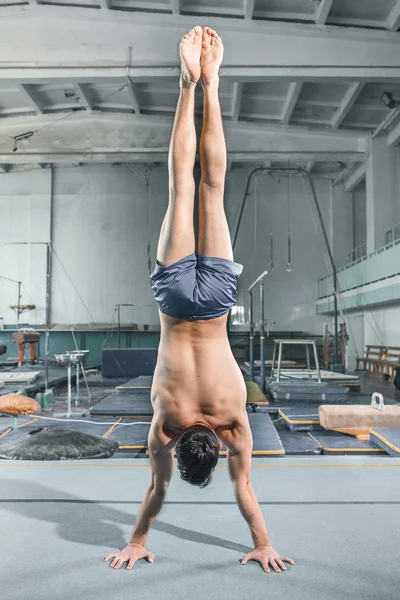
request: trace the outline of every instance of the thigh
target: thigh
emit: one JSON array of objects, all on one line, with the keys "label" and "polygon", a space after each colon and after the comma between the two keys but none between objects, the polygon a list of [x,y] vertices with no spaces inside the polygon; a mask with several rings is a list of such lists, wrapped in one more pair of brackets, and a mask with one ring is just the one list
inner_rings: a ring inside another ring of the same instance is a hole
[{"label": "thigh", "polygon": [[169,207],[168,208],[161,229],[157,253],[157,259],[162,265],[167,266],[195,252],[195,239],[193,219],[194,217],[194,186],[190,188],[187,194],[170,192]]},{"label": "thigh", "polygon": [[214,187],[201,182],[199,188],[199,204],[198,217],[199,221],[198,242],[198,254],[201,256],[206,256],[222,258],[233,260],[233,253],[230,232],[224,208],[224,190],[223,186]]}]

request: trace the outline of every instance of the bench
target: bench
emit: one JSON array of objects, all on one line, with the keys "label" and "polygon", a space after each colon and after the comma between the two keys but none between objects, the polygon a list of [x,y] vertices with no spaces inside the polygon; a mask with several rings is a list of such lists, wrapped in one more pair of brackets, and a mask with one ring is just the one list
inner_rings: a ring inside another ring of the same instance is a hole
[{"label": "bench", "polygon": [[396,373],[396,369],[400,368],[400,347],[373,345],[366,345],[365,357],[358,357],[356,360],[357,363],[356,370],[365,370],[372,374],[387,375],[391,378],[394,378]]}]

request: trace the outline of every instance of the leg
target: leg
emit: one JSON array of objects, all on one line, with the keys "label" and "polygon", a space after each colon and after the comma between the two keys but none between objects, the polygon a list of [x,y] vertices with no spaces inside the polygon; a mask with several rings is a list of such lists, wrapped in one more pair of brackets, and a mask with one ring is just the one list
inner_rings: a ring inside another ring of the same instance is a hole
[{"label": "leg", "polygon": [[180,83],[181,90],[177,108],[170,146],[168,166],[169,170],[169,204],[161,230],[157,255],[157,260],[165,266],[177,261],[195,252],[195,240],[193,220],[195,187],[193,173],[196,150],[196,134],[194,120],[194,103],[196,83],[200,75],[200,60],[202,31],[200,27],[195,27],[183,38],[181,43],[182,75]]},{"label": "leg", "polygon": [[218,71],[222,60],[223,50],[222,42],[217,33],[209,28],[204,28],[201,61],[202,82],[204,93],[204,107],[203,126],[200,144],[201,178],[199,189],[199,222],[198,253],[202,256],[211,256],[233,260],[233,253],[229,229],[224,209],[224,188],[226,168],[226,148],[218,92]]}]

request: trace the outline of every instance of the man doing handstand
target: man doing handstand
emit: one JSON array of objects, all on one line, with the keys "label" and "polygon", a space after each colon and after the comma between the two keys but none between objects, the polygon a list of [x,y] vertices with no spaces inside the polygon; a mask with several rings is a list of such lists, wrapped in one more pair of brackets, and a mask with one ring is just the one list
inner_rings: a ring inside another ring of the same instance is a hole
[{"label": "man doing handstand", "polygon": [[[145,558],[152,563],[155,557],[145,547],[151,524],[161,510],[173,472],[175,447],[181,477],[188,482],[203,488],[209,484],[223,443],[227,448],[228,469],[239,509],[249,526],[255,549],[242,559],[242,564],[256,559],[268,573],[271,567],[276,571],[286,570],[283,560],[293,564],[292,559],[281,556],[271,545],[260,507],[250,483],[252,436],[246,410],[246,387],[239,368],[232,354],[226,330],[228,311],[235,302],[238,278],[243,267],[234,262],[231,241],[223,203],[226,166],[226,149],[218,94],[219,70],[223,55],[222,41],[214,30],[197,26],[182,38],[180,49],[182,64],[179,98],[170,146],[169,161],[169,204],[161,230],[155,270],[151,276],[155,298],[159,306],[161,326],[161,337],[152,390],[153,418],[149,435],[149,450],[152,469],[152,480],[139,512],[129,545],[123,551],[106,556],[112,568],[119,569],[125,562],[130,570],[136,561]],[[194,117],[195,87],[201,76],[204,95],[204,115],[200,146],[201,178],[199,188],[198,241],[196,253],[193,221],[195,188],[193,173],[196,151],[196,135]]]}]

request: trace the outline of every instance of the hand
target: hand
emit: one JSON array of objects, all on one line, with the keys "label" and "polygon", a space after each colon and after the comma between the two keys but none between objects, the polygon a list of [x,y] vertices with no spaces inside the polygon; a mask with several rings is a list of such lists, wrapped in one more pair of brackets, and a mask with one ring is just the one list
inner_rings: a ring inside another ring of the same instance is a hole
[{"label": "hand", "polygon": [[281,572],[281,570],[286,571],[287,569],[285,566],[283,561],[287,562],[293,565],[296,563],[291,559],[280,555],[270,546],[262,546],[255,548],[255,550],[248,554],[242,559],[241,564],[244,565],[250,560],[256,561],[260,563],[263,568],[265,572],[270,573],[269,564],[273,568],[275,572]]},{"label": "hand", "polygon": [[129,570],[133,567],[136,561],[143,559],[147,559],[149,563],[153,563],[155,557],[153,553],[147,551],[145,547],[137,543],[133,543],[128,545],[127,547],[120,552],[110,554],[103,560],[106,562],[114,558],[109,566],[115,569],[119,569],[126,561],[128,563],[126,569]]}]

